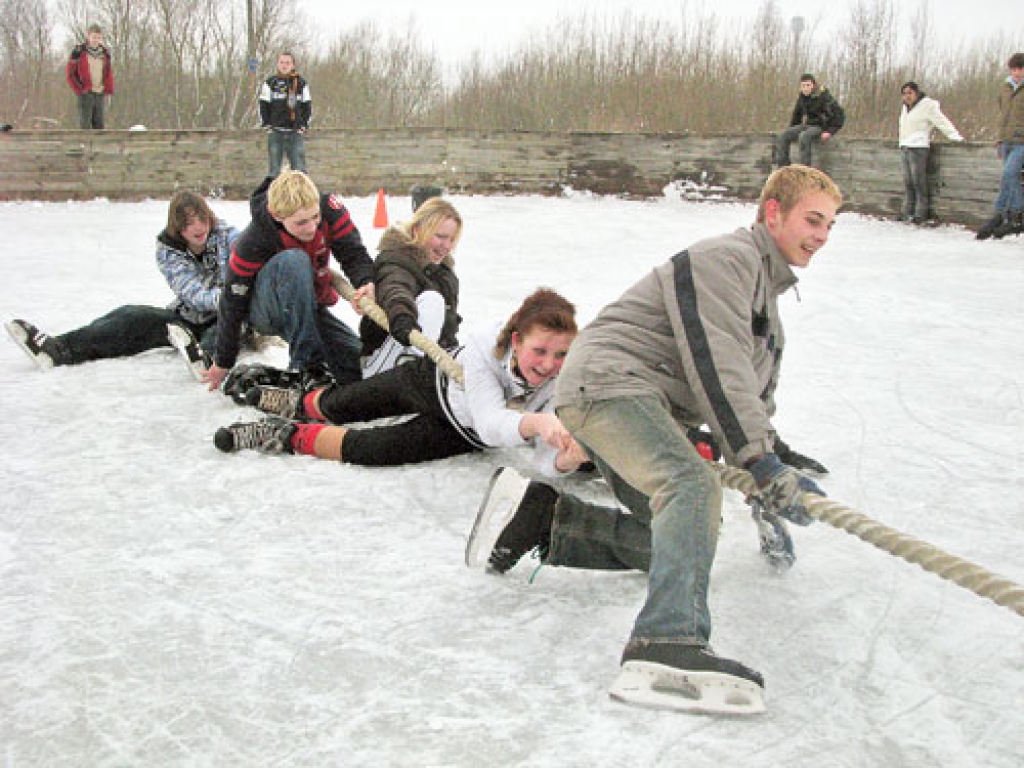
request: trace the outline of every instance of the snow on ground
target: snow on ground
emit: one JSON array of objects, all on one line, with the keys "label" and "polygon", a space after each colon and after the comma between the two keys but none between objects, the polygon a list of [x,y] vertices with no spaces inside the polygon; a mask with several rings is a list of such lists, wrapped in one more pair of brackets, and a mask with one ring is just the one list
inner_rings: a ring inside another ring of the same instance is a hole
[{"label": "snow on ground", "polygon": [[[355,468],[307,458],[219,454],[211,443],[217,426],[257,416],[196,384],[170,350],[41,373],[7,340],[0,342],[3,459],[0,508],[0,762],[7,768],[30,766],[748,766],[975,766],[1015,768],[1023,763],[1024,624],[1019,616],[823,524],[795,531],[799,561],[784,577],[770,574],[757,553],[756,533],[741,499],[730,491],[712,587],[716,649],[764,672],[769,712],[755,719],[726,719],[637,710],[611,702],[606,695],[645,588],[644,576],[544,568],[530,585],[531,562],[498,579],[462,566],[465,538],[492,469],[519,458],[513,451],[393,469]],[[1024,408],[1024,239],[980,243],[960,227],[927,231],[844,213],[829,244],[783,302],[789,340],[776,424],[789,443],[831,467],[825,487],[839,502],[1024,584]],[[454,197],[467,225],[457,256],[466,323],[504,317],[538,284],[552,285],[576,301],[584,321],[647,271],[696,239],[749,224],[753,205],[684,201],[672,190],[662,199],[640,203],[590,197]],[[124,302],[164,304],[170,297],[153,261],[153,239],[165,222],[166,202],[0,204],[5,246],[0,261],[0,315],[26,318],[53,334],[69,330]],[[348,201],[369,245],[374,198]],[[215,211],[239,226],[248,221],[246,203],[214,201]],[[406,216],[408,198],[389,199],[392,219]]]}]

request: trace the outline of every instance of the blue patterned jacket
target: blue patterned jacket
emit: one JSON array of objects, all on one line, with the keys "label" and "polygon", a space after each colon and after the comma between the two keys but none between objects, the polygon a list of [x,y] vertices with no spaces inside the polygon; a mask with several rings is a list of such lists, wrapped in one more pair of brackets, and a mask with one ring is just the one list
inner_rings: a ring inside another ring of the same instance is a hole
[{"label": "blue patterned jacket", "polygon": [[232,244],[239,234],[237,229],[218,219],[208,238],[206,248],[201,255],[193,255],[183,240],[173,238],[164,230],[157,238],[156,262],[176,298],[168,307],[177,312],[187,321],[197,324],[207,324],[216,319],[221,293],[225,278],[225,271]]}]

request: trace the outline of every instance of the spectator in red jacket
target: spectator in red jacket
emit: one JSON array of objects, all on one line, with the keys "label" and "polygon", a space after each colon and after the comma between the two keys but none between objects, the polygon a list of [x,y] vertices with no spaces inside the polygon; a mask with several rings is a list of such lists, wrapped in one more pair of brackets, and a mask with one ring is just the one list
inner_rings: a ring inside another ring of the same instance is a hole
[{"label": "spectator in red jacket", "polygon": [[86,41],[75,46],[70,55],[66,68],[66,80],[78,98],[80,129],[104,129],[104,110],[107,100],[114,93],[114,85],[110,51],[103,43],[103,31],[99,25],[93,24],[88,27]]}]

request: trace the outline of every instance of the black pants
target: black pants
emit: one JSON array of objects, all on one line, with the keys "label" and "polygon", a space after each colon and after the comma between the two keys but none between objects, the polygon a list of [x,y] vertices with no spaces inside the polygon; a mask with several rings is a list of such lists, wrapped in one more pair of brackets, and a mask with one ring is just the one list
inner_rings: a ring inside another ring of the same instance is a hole
[{"label": "black pants", "polygon": [[105,94],[101,93],[88,92],[78,96],[80,128],[84,130],[95,129],[103,129],[105,125],[104,118]]},{"label": "black pants", "polygon": [[412,419],[395,425],[350,429],[344,437],[341,450],[345,462],[369,466],[391,466],[440,459],[480,450],[464,438],[453,426],[443,411],[437,389],[435,364],[426,358],[418,358],[372,377],[351,384],[331,386],[321,395],[319,406],[324,416],[334,424],[368,421],[385,417],[415,414]]},{"label": "black pants", "polygon": [[175,311],[143,305],[126,305],[116,309],[80,328],[53,338],[65,346],[70,358],[70,365],[96,360],[132,356],[151,349],[171,346],[167,334],[167,323],[176,322],[189,328],[208,352],[215,348],[215,322],[203,325],[197,325],[184,321]]}]

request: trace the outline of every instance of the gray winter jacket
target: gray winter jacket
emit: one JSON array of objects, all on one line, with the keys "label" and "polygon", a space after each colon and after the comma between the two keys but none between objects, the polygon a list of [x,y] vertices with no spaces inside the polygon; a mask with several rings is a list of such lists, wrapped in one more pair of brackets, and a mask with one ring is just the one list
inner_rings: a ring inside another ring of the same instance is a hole
[{"label": "gray winter jacket", "polygon": [[762,223],[751,228],[697,243],[655,269],[602,311],[575,339],[558,380],[555,408],[568,404],[584,408],[589,401],[645,395],[658,397],[684,426],[710,425],[729,463],[740,465],[752,458],[772,451],[774,430],[770,422],[784,341],[776,298],[798,281]]}]

